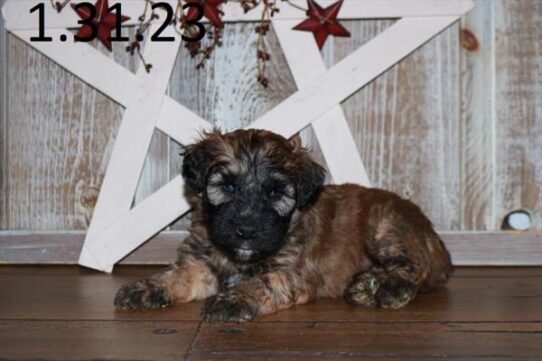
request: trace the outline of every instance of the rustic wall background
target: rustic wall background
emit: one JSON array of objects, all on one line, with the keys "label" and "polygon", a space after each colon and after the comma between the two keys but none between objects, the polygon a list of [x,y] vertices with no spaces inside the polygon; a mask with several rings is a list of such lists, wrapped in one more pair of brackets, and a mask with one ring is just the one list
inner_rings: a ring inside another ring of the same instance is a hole
[{"label": "rustic wall background", "polygon": [[[542,1],[476,0],[476,7],[461,22],[452,26],[344,102],[343,107],[373,184],[396,192],[420,204],[440,230],[497,230],[507,212],[523,208],[531,213],[535,229],[542,230],[542,62]],[[0,53],[2,96],[0,151],[0,230],[84,230],[88,225],[123,111],[121,106],[87,85],[1,28]],[[197,71],[186,50],[181,48],[170,83],[169,95],[227,131],[248,124],[294,92],[296,88],[274,34],[269,39],[274,52],[269,69],[270,87],[263,90],[256,80],[256,62],[252,46],[256,38],[252,23],[226,24],[223,48],[219,48],[202,71]],[[179,145],[156,130],[139,186],[136,204],[180,172]],[[392,24],[393,20],[344,22],[353,38],[328,40],[323,52],[327,65],[333,64]],[[137,62],[124,51],[125,44],[116,44],[111,57],[134,71]],[[316,158],[323,160],[310,128],[300,134],[306,144],[312,147]],[[187,220],[180,220],[171,228],[184,230]]]}]

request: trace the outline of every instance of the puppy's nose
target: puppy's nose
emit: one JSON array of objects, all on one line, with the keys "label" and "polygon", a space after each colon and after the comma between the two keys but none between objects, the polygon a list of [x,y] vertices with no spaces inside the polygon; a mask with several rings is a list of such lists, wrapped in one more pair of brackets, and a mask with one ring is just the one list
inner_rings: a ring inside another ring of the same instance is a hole
[{"label": "puppy's nose", "polygon": [[238,225],[235,230],[237,235],[242,238],[246,239],[251,238],[254,236],[255,232],[255,227],[254,227],[250,225]]}]

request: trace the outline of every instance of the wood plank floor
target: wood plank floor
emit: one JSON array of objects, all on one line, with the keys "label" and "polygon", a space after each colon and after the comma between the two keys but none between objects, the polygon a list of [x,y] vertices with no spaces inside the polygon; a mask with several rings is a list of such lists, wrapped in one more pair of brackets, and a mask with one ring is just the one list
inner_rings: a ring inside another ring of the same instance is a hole
[{"label": "wood plank floor", "polygon": [[0,266],[0,360],[298,360],[434,360],[441,359],[464,360],[542,360],[542,268],[462,268],[457,270],[447,287],[418,297],[414,303],[401,310],[380,310],[349,306],[341,300],[320,300],[312,304],[293,308],[248,324],[209,324],[200,322],[200,302],[154,312],[122,312],[113,310],[112,299],[117,288],[124,282],[157,272],[155,267],[118,267],[112,276],[76,267],[60,266]]}]

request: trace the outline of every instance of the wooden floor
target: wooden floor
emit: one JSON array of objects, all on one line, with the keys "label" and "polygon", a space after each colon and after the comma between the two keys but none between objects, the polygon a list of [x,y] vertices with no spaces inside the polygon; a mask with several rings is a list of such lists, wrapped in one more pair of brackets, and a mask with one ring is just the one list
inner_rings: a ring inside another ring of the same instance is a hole
[{"label": "wooden floor", "polygon": [[118,267],[112,276],[74,267],[26,267],[0,266],[0,359],[51,360],[294,360],[302,361],[322,359],[391,360],[542,360],[542,268],[465,268],[457,270],[447,288],[421,295],[414,303],[401,310],[379,310],[349,306],[340,300],[322,300],[310,305],[297,307],[249,324],[209,324],[200,322],[200,302],[156,312],[121,312],[113,310],[112,301],[116,289],[126,281],[154,273],[158,268],[146,267]]}]

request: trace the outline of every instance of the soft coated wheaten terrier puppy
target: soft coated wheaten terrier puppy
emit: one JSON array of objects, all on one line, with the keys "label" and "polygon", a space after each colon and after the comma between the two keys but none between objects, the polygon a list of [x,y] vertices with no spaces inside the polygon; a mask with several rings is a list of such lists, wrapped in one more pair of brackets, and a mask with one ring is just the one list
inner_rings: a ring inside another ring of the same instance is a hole
[{"label": "soft coated wheaten terrier puppy", "polygon": [[120,309],[158,308],[174,304],[206,299],[203,317],[209,321],[245,321],[321,297],[344,297],[350,304],[397,308],[412,301],[418,292],[446,282],[451,269],[449,254],[427,218],[417,206],[388,191],[366,188],[352,184],[323,186],[325,172],[296,141],[290,141],[274,133],[258,130],[240,130],[225,134],[214,132],[206,135],[197,143],[186,147],[182,172],[186,183],[186,196],[192,207],[191,233],[180,246],[177,263],[164,272],[146,279],[131,282],[119,289],[114,303]]}]

